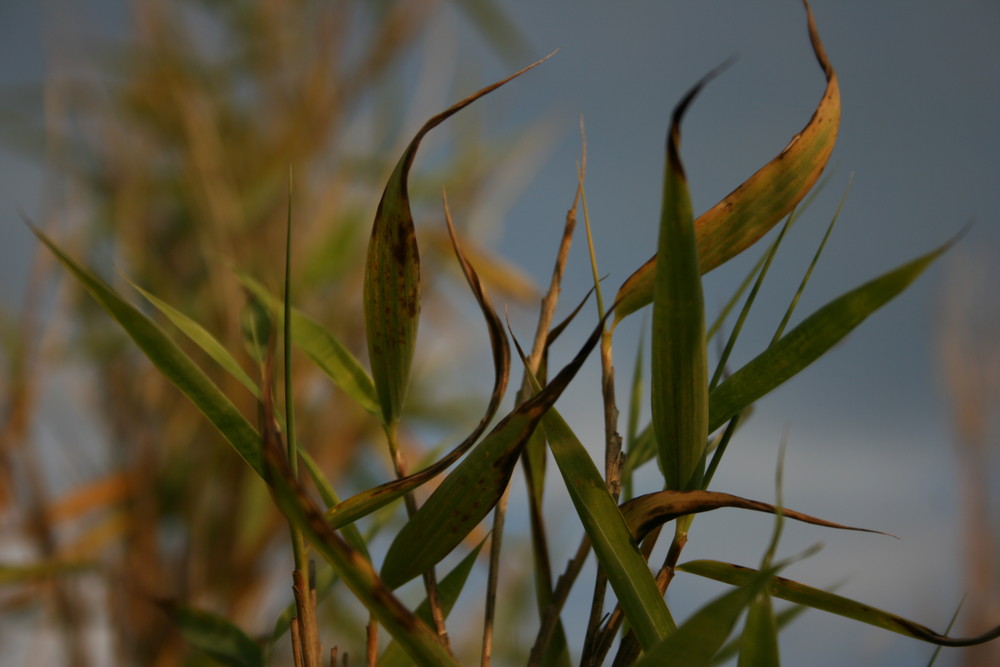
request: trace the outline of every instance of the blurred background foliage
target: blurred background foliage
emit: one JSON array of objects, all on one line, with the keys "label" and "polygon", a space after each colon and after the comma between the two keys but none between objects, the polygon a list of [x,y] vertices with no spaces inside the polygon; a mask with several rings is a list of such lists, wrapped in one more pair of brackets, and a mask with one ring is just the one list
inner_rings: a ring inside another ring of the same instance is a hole
[{"label": "blurred background foliage", "polygon": [[[454,80],[441,81],[425,29],[444,6],[472,24],[494,56],[519,67],[532,50],[493,0],[336,0],[138,0],[127,4],[127,20],[101,37],[80,35],[75,8],[56,1],[50,13],[49,72],[36,86],[3,91],[0,128],[5,147],[39,159],[48,180],[39,222],[81,261],[127,292],[127,277],[210,329],[253,375],[258,365],[248,335],[254,318],[233,269],[242,270],[279,289],[290,170],[293,175],[293,301],[364,358],[360,296],[364,251],[380,188],[422,118],[483,84],[474,62],[456,63]],[[19,313],[4,313],[0,440],[0,527],[5,532],[0,573],[0,656],[11,643],[26,648],[28,664],[199,665],[209,660],[187,648],[168,613],[172,604],[189,604],[224,615],[255,635],[267,634],[289,594],[287,530],[265,490],[191,405],[161,377],[97,305],[39,254]],[[450,281],[460,279],[440,222],[440,190],[444,184],[467,250],[498,302],[535,302],[535,289],[519,271],[483,249],[495,231],[497,191],[511,188],[510,171],[527,171],[548,139],[543,125],[485,132],[489,106],[473,106],[429,138],[411,183],[424,269],[423,347],[407,413],[428,430],[403,434],[411,447],[460,426],[456,414],[475,422],[466,378],[448,393],[447,375],[486,349],[447,335],[467,314],[453,303]],[[996,468],[995,419],[1000,366],[995,295],[974,288],[996,283],[989,261],[956,260],[955,280],[942,299],[940,339],[942,385],[954,408],[969,597],[963,612],[968,632],[979,631],[998,617],[996,550],[996,498],[987,472]],[[389,472],[378,427],[308,363],[296,364],[297,431],[343,496],[383,480]],[[363,615],[335,594],[320,610],[340,628],[333,642],[361,656]],[[62,405],[45,405],[44,386],[63,382],[88,398],[89,415],[61,414]],[[507,611],[531,607],[528,568],[511,562]],[[228,375],[204,364],[214,381],[252,417],[254,399]],[[497,662],[523,662],[516,642],[497,642]],[[967,664],[992,664],[996,647],[962,652]],[[284,643],[275,651],[275,665],[289,661]],[[207,362],[191,344],[186,352]]]},{"label": "blurred background foliage", "polygon": [[[6,111],[8,145],[44,159],[49,181],[43,224],[87,264],[124,290],[126,277],[203,325],[256,374],[252,312],[233,269],[244,270],[278,291],[292,172],[294,303],[327,327],[359,357],[364,357],[361,287],[370,224],[385,179],[420,120],[412,118],[411,99],[435,72],[421,70],[421,34],[440,2],[149,0],[130,4],[122,35],[51,44],[52,69],[38,90],[13,90]],[[4,574],[21,585],[4,591],[0,615],[36,618],[39,639],[58,631],[65,639],[65,664],[92,665],[94,633],[111,633],[112,664],[200,664],[184,646],[167,612],[172,604],[189,604],[221,614],[254,633],[267,632],[281,607],[291,566],[285,525],[262,485],[189,402],[168,384],[89,297],[43,264],[36,267],[21,316],[8,320],[7,417],[3,434],[4,501],[40,566]],[[369,416],[346,399],[309,362],[296,365],[297,433],[343,494],[385,479],[380,430]],[[446,182],[451,206],[471,219],[495,185],[498,164],[513,164],[534,153],[531,132],[486,140],[475,107],[448,128],[411,186],[416,216],[440,216],[440,189]],[[39,375],[67,362],[83,370],[99,438],[83,442],[84,430],[68,424],[53,459],[35,444]],[[441,294],[458,273],[441,223],[419,226],[424,270],[425,338],[447,338],[449,323],[465,316]],[[440,391],[442,369],[423,367],[408,411],[424,424],[455,429],[472,400],[462,392]],[[466,240],[492,290],[514,301],[534,298],[534,287],[520,272],[476,248],[474,236]],[[502,58],[520,39],[490,2],[455,2]],[[205,364],[213,379],[250,417],[256,412],[255,399],[226,373]],[[56,281],[65,326],[55,330],[42,303]],[[75,35],[70,12],[55,19],[53,34]],[[357,624],[336,641],[363,644],[363,628]],[[83,567],[97,576],[50,577],[66,567]],[[452,370],[463,346],[452,341],[446,358]],[[24,113],[41,95],[45,117]],[[358,453],[373,438],[378,456]],[[345,612],[331,603],[326,611],[344,620]],[[437,87],[448,101],[451,81]],[[186,352],[208,362],[192,344]]]}]

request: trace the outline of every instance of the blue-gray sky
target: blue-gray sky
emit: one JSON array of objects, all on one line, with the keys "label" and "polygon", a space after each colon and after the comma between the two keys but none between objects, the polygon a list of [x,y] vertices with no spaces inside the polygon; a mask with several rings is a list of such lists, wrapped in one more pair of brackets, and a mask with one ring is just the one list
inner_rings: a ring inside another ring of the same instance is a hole
[{"label": "blue-gray sky", "polygon": [[[976,223],[954,253],[808,371],[764,401],[724,462],[714,488],[765,500],[773,499],[773,468],[782,431],[789,428],[784,500],[792,508],[895,533],[901,540],[788,526],[786,554],[823,539],[825,551],[792,569],[789,576],[821,586],[847,579],[840,592],[942,629],[964,592],[954,569],[960,562],[952,437],[933,349],[945,265],[965,251],[984,250],[995,262],[1000,246],[1000,129],[1000,4],[987,0],[867,2],[815,0],[814,12],[828,54],[839,75],[844,108],[839,141],[828,171],[831,180],[787,241],[737,361],[748,359],[766,342],[853,173],[855,178],[839,223],[798,311],[804,315],[838,294],[946,241],[973,218]],[[794,0],[684,2],[509,2],[509,13],[532,45],[523,63],[559,48],[554,58],[489,100],[507,114],[506,125],[543,118],[553,130],[553,146],[523,189],[506,207],[498,248],[541,282],[546,281],[555,244],[575,185],[579,118],[585,119],[589,149],[587,195],[601,270],[611,291],[652,253],[656,240],[664,133],[671,108],[693,82],[734,54],[738,60],[697,99],[683,125],[683,151],[696,211],[707,209],[778,152],[809,119],[825,83],[809,48],[803,8]],[[927,660],[928,646],[811,611],[782,640],[787,663],[822,665],[863,664],[900,665]],[[0,156],[0,277],[5,308],[18,300],[31,243],[15,209],[38,210],[39,172],[6,154]],[[0,83],[36,79],[45,73],[42,22],[34,3],[21,1],[0,5]],[[723,512],[697,520],[687,555],[756,563],[771,527],[768,518]],[[486,82],[508,73],[511,65],[486,55],[463,15],[442,7],[418,56],[454,62],[463,82],[470,78],[460,65],[470,53],[478,59],[474,75]],[[706,304],[712,312],[747,268],[744,260],[707,278]],[[598,439],[598,396],[582,393],[564,411],[582,420],[593,441]],[[566,299],[579,297],[590,278],[580,237],[574,257]],[[681,577],[672,596],[680,610],[690,610],[709,588]],[[620,328],[619,367],[628,369],[641,318]],[[442,97],[413,112],[417,121],[441,108]]]}]

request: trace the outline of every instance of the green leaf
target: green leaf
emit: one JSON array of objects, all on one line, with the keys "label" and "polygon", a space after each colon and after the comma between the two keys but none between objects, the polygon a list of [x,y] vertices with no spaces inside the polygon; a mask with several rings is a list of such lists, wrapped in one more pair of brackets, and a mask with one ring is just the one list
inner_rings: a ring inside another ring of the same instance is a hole
[{"label": "green leaf", "polygon": [[668,140],[658,250],[660,256],[669,256],[671,260],[658,263],[655,270],[652,328],[652,377],[651,396],[652,422],[667,488],[681,490],[699,488],[704,470],[704,450],[708,432],[708,389],[704,310],[689,192],[679,153],[680,123],[688,106],[707,81],[711,74],[690,90],[674,111]]},{"label": "green leaf", "polygon": [[[840,95],[837,77],[825,54],[810,11],[807,6],[809,32],[814,52],[827,78],[826,89],[810,121],[800,133],[796,134],[779,154],[721,201],[697,218],[694,224],[701,272],[706,274],[752,245],[786,215],[813,187],[828,162],[835,144],[840,120]],[[653,301],[656,260],[655,256],[627,279],[618,292],[616,322]]]},{"label": "green leaf", "polygon": [[710,395],[709,431],[713,431],[745,408],[783,383],[811,364],[874,312],[900,293],[958,239],[953,239],[938,248],[841,296],[820,309],[719,385]]},{"label": "green leaf", "polygon": [[544,414],[548,411],[575,375],[600,338],[605,320],[601,320],[577,354],[542,391],[522,403],[498,424],[490,432],[443,481],[426,502],[397,534],[387,553],[381,572],[383,580],[392,588],[398,587],[427,570],[451,552],[489,512],[502,495],[522,450]]},{"label": "green leaf", "polygon": [[[485,540],[474,549],[450,572],[438,582],[438,594],[444,619],[448,617],[464,586],[485,541]],[[380,667],[404,667],[414,664],[407,658],[397,641],[392,641],[382,655],[378,663]],[[415,610],[415,614],[430,626],[433,622],[429,603],[425,598]]]},{"label": "green leaf", "polygon": [[161,373],[183,393],[209,420],[229,442],[241,457],[260,475],[264,476],[263,460],[260,448],[260,437],[256,430],[214,383],[163,331],[159,326],[126,301],[92,272],[78,264],[66,254],[39,229],[28,222],[33,232],[67,270],[72,273],[95,299],[121,326]]},{"label": "green leaf", "polygon": [[189,644],[225,665],[232,667],[263,667],[265,663],[263,649],[245,634],[240,628],[221,616],[189,607],[178,606],[171,609],[171,613],[175,626]]},{"label": "green leaf", "polygon": [[[965,638],[953,638],[938,634],[926,627],[901,617],[833,593],[808,586],[785,578],[775,577],[768,589],[769,595],[798,604],[825,611],[930,643],[945,646],[957,647],[977,645],[1000,637],[1000,625],[978,636]],[[733,585],[742,586],[755,579],[759,574],[756,570],[728,563],[709,560],[699,560],[679,565],[676,569]]]},{"label": "green leaf", "polygon": [[764,590],[778,568],[772,568],[747,580],[743,585],[709,603],[696,612],[673,633],[650,650],[636,663],[636,667],[701,667],[711,665],[713,657],[722,647],[742,612],[751,601]]},{"label": "green leaf", "polygon": [[779,667],[780,663],[777,622],[774,613],[771,598],[765,593],[759,593],[750,604],[744,626],[740,642],[740,651],[738,667]]},{"label": "green leaf", "polygon": [[[701,490],[683,491],[666,490],[642,495],[625,503],[619,508],[627,523],[632,538],[638,543],[654,528],[666,522],[684,516],[705,512],[724,507],[737,508],[776,514],[779,510],[773,505],[725,493]],[[832,522],[782,507],[779,514],[799,521],[831,528],[889,535],[878,531],[848,526]]]},{"label": "green leaf", "polygon": [[249,390],[255,396],[259,396],[259,390],[255,382],[251,379],[232,355],[214,336],[198,323],[141,287],[126,277],[130,284],[148,301],[169,319],[172,323],[222,367]]},{"label": "green leaf", "polygon": [[479,91],[431,118],[421,127],[407,147],[389,178],[377,209],[368,248],[363,290],[364,314],[370,362],[384,425],[393,425],[398,421],[408,386],[420,312],[420,278],[419,255],[408,193],[408,176],[422,139],[431,130],[468,105],[543,61],[539,61],[500,81]]},{"label": "green leaf", "polygon": [[[311,546],[328,561],[355,596],[387,630],[417,664],[457,667],[458,663],[434,631],[400,602],[378,576],[369,561],[360,553],[351,548],[340,535],[329,526],[320,510],[292,474],[278,434],[273,427],[269,426],[265,432],[264,444],[267,476],[275,503],[289,521],[303,531]],[[264,423],[270,426],[273,420],[265,418]]]},{"label": "green leaf", "polygon": [[[291,309],[292,339],[294,344],[304,351],[331,380],[364,409],[373,414],[379,414],[378,402],[371,377],[350,351],[320,324],[296,308]],[[266,307],[279,324],[283,325],[283,303],[272,294],[261,284],[245,273],[237,272],[238,277],[249,292]]]},{"label": "green leaf", "polygon": [[561,473],[577,513],[591,542],[598,560],[619,600],[628,622],[634,629],[642,647],[648,649],[671,633],[676,626],[648,567],[631,536],[627,525],[603,478],[584,447],[555,409],[551,409],[542,420],[550,449]]}]

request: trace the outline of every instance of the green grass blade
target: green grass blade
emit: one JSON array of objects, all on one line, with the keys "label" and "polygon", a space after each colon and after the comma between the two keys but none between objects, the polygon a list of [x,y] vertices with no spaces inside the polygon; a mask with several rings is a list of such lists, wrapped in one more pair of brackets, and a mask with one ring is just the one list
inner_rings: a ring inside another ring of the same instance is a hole
[{"label": "green grass blade", "polygon": [[749,579],[738,588],[721,596],[698,610],[672,634],[650,650],[636,663],[636,667],[706,667],[712,663],[713,656],[721,649],[739,617],[750,602],[766,588],[778,568],[772,568]]},{"label": "green grass blade", "polygon": [[[938,634],[926,627],[894,614],[877,609],[857,601],[787,579],[775,577],[769,588],[770,595],[798,604],[835,614],[933,644],[956,647],[980,644],[1000,637],[1000,625],[976,637],[954,638]],[[723,562],[707,560],[700,560],[678,565],[679,570],[737,586],[743,586],[759,574],[756,570]]]},{"label": "green grass blade", "polygon": [[658,247],[658,256],[670,259],[656,264],[653,301],[651,397],[652,421],[660,460],[667,488],[682,490],[699,488],[704,470],[704,450],[708,432],[708,388],[704,309],[690,197],[679,153],[680,123],[688,106],[714,72],[694,86],[674,110],[667,146]]},{"label": "green grass blade", "polygon": [[[786,215],[813,187],[828,162],[836,141],[840,119],[840,95],[837,77],[825,54],[810,11],[807,6],[809,32],[814,52],[826,76],[827,86],[820,102],[806,127],[794,137],[778,155],[716,205],[697,218],[695,225],[701,273],[706,273],[722,264],[752,245]],[[616,322],[653,301],[656,260],[655,256],[627,279],[618,292]]]},{"label": "green grass blade", "polygon": [[555,409],[551,409],[542,420],[550,449],[561,473],[577,513],[592,544],[595,554],[643,648],[648,650],[674,630],[675,624],[647,565],[630,536],[629,529],[601,474],[582,444]]},{"label": "green grass blade", "polygon": [[266,664],[262,647],[249,638],[240,628],[221,616],[189,607],[177,607],[170,610],[174,625],[189,644],[218,662],[229,667],[262,667]]},{"label": "green grass blade", "polygon": [[[484,543],[482,542],[474,549],[450,572],[438,582],[438,593],[444,619],[448,617],[464,586]],[[379,667],[407,667],[413,664],[397,642],[393,641],[389,644],[379,660]],[[429,603],[425,598],[415,610],[415,615],[429,625],[433,623]]]},{"label": "green grass blade", "polygon": [[874,312],[900,293],[958,239],[956,237],[934,250],[845,294],[824,306],[719,385],[710,396],[709,431],[714,430],[745,408],[777,387],[811,364]]},{"label": "green grass blade", "polygon": [[778,640],[778,629],[771,599],[766,593],[758,593],[749,606],[740,642],[740,651],[738,667],[779,667],[780,663]]},{"label": "green grass blade", "polygon": [[457,667],[458,663],[434,631],[401,603],[380,579],[368,560],[349,546],[327,523],[321,511],[292,475],[278,435],[269,428],[265,441],[267,476],[275,503],[289,521],[302,530],[312,547],[327,560],[355,596],[389,632],[417,664]]},{"label": "green grass blade", "polygon": [[256,384],[244,370],[228,350],[209,332],[201,325],[135,283],[126,277],[128,281],[139,293],[165,316],[183,333],[217,363],[248,389],[254,396],[259,397],[259,390]]},{"label": "green grass blade", "polygon": [[523,448],[544,414],[548,411],[575,375],[600,338],[604,323],[602,319],[577,354],[542,391],[525,401],[500,422],[462,461],[443,481],[426,502],[397,534],[386,555],[380,574],[391,589],[400,586],[433,566],[454,549],[496,504],[504,491]]},{"label": "green grass blade", "polygon": [[70,271],[91,295],[121,326],[161,373],[183,393],[213,424],[246,462],[260,475],[264,475],[259,435],[253,426],[211,380],[163,331],[159,326],[126,301],[114,290],[89,270],[75,262],[41,231],[29,222],[32,230],[64,267]]},{"label": "green grass blade", "polygon": [[808,283],[836,223],[846,200],[853,178],[852,177],[825,232],[823,237],[805,274],[776,331],[772,340],[772,344],[781,338],[793,314],[797,304]]},{"label": "green grass blade", "polygon": [[[779,632],[786,627],[809,608],[798,605],[793,605],[776,613],[775,618],[777,631]],[[725,664],[734,657],[738,655],[740,651],[741,638],[736,638],[731,640],[717,653],[712,662],[713,665],[720,665]]]},{"label": "green grass blade", "polygon": [[368,248],[363,289],[364,316],[371,369],[379,401],[383,423],[388,426],[398,422],[409,381],[420,311],[420,279],[419,256],[408,191],[408,177],[422,139],[433,129],[466,106],[543,61],[539,61],[501,81],[479,91],[429,119],[418,131],[407,147],[389,178],[377,209]]},{"label": "green grass blade", "polygon": [[[292,339],[294,344],[304,351],[330,379],[365,410],[375,415],[379,414],[379,406],[373,382],[365,369],[347,348],[317,322],[297,309],[291,308]],[[238,277],[246,288],[271,314],[279,323],[283,323],[283,304],[260,283],[245,273],[237,272]]]}]

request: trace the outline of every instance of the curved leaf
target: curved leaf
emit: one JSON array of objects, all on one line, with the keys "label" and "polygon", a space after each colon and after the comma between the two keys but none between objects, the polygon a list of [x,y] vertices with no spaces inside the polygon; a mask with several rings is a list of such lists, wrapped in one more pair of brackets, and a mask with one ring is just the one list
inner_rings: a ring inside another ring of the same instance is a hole
[{"label": "curved leaf", "polygon": [[[779,154],[721,201],[697,218],[694,224],[701,273],[706,273],[724,263],[753,244],[787,214],[814,185],[828,162],[836,141],[840,118],[840,95],[837,77],[824,51],[808,3],[807,9],[809,33],[813,49],[827,80],[826,89],[810,121],[800,133],[796,134]],[[653,301],[656,259],[655,255],[628,278],[619,290],[617,298],[619,302],[615,323]]]},{"label": "curved leaf", "polygon": [[[770,595],[798,604],[825,611],[930,643],[944,646],[959,647],[976,645],[1000,638],[1000,625],[978,636],[965,638],[954,638],[938,634],[926,627],[904,618],[824,590],[813,588],[797,582],[775,576],[768,590]],[[699,560],[678,565],[678,570],[737,586],[743,586],[760,574],[756,570],[733,564],[710,560]]]},{"label": "curved leaf", "polygon": [[[725,493],[698,490],[686,491],[665,490],[640,496],[621,505],[621,512],[627,522],[631,535],[636,542],[641,541],[652,529],[678,517],[705,512],[724,507],[739,508],[768,513],[777,514],[779,510],[773,505]],[[781,515],[806,523],[845,530],[873,533],[892,536],[884,532],[839,524],[781,507]]]},{"label": "curved leaf", "polygon": [[445,201],[446,221],[454,250],[472,291],[486,320],[494,364],[494,385],[485,414],[470,435],[443,458],[427,468],[404,478],[397,479],[357,494],[330,509],[327,514],[333,528],[344,526],[400,497],[442,473],[467,451],[479,438],[496,414],[508,384],[510,365],[510,351],[503,325],[482,285],[477,273],[462,251],[453,227],[449,210]]},{"label": "curved leaf", "polygon": [[471,103],[541,63],[543,59],[490,86],[486,87],[431,118],[418,131],[402,155],[387,183],[377,209],[368,248],[363,290],[364,314],[370,362],[384,425],[395,424],[400,415],[408,384],[419,319],[420,303],[420,282],[419,255],[408,193],[408,176],[423,137],[432,129]]},{"label": "curved leaf", "polygon": [[427,570],[451,552],[488,513],[498,501],[505,489],[522,450],[544,414],[549,410],[575,375],[600,338],[604,323],[602,319],[577,354],[542,391],[522,403],[499,423],[493,429],[444,480],[425,503],[398,533],[390,546],[381,570],[381,576],[388,586],[396,588]]}]

